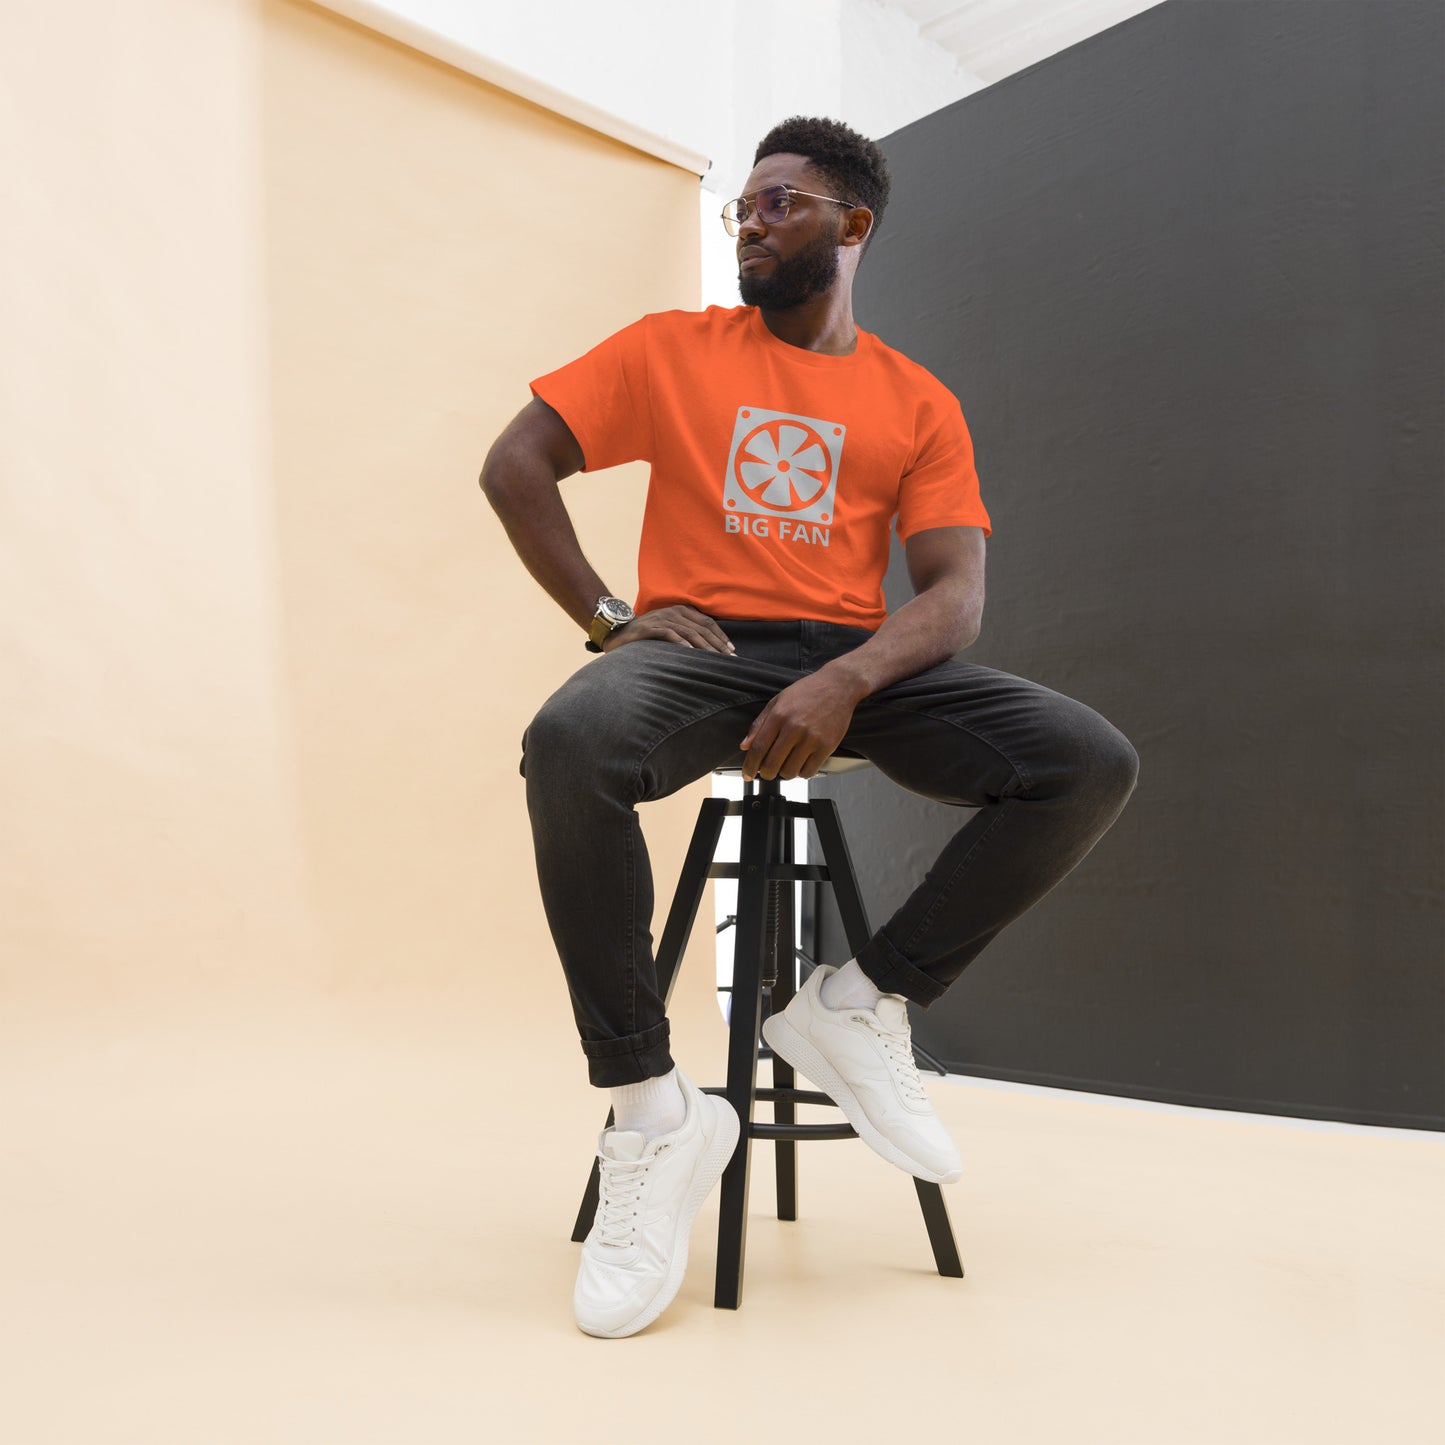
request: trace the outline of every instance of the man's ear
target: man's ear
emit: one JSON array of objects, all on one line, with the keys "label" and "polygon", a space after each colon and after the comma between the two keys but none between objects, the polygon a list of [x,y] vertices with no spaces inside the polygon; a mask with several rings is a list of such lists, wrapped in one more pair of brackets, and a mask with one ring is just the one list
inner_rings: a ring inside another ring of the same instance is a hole
[{"label": "man's ear", "polygon": [[871,233],[873,226],[873,213],[867,207],[857,206],[844,212],[844,230],[839,245],[854,246],[863,244]]}]

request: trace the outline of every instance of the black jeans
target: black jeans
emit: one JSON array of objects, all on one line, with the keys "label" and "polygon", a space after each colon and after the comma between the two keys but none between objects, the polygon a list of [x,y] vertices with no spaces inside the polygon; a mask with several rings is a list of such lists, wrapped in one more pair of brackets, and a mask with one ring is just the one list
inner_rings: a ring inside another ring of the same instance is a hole
[{"label": "black jeans", "polygon": [[[545,703],[525,734],[523,765],[543,902],[563,967],[592,1083],[605,1087],[637,1082],[671,1069],[668,1025],[656,982],[650,928],[653,909],[652,873],[634,805],[668,795],[740,756],[738,744],[762,706],[785,686],[866,641],[868,632],[830,623],[723,622],[736,657],[655,640],[630,643],[587,663]],[[1038,685],[955,658],[869,696],[856,709],[842,748],[867,758],[899,785],[933,800],[979,808],[950,841],[918,887],[857,956],[860,966],[879,988],[924,1005],[934,1002],[1001,929],[1051,890],[1085,856],[1118,815],[1134,786],[1139,761],[1127,739],[1090,708]]]}]

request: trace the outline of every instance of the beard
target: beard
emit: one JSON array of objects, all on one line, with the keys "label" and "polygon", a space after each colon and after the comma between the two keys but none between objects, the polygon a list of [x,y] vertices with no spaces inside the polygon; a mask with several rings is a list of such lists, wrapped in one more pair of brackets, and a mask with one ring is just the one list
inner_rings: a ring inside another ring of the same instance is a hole
[{"label": "beard", "polygon": [[837,243],[827,235],[820,235],[803,247],[789,261],[776,260],[773,272],[767,276],[740,274],[738,278],[741,299],[744,305],[772,311],[786,310],[800,305],[827,291],[833,284],[839,272]]}]

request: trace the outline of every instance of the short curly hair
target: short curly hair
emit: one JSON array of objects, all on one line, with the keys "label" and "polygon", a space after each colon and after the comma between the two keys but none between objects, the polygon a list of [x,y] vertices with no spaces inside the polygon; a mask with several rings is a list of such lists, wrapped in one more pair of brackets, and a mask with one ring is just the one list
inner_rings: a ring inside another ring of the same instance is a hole
[{"label": "short curly hair", "polygon": [[773,154],[794,154],[806,157],[812,167],[826,177],[842,198],[867,207],[873,214],[873,228],[868,238],[869,243],[881,223],[889,197],[891,181],[887,160],[878,145],[841,122],[828,118],[793,116],[774,126],[758,144],[753,165]]}]

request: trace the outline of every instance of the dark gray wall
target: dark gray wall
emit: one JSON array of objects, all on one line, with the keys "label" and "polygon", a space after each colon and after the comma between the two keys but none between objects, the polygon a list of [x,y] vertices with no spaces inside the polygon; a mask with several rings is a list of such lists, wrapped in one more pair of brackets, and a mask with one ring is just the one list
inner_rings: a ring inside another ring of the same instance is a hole
[{"label": "dark gray wall", "polygon": [[[1445,11],[1439,3],[1195,3],[1172,0],[887,138],[896,198],[858,280],[859,321],[940,375],[964,404],[993,521],[985,634],[970,656],[1082,698],[1122,727],[1142,754],[1141,786],[1121,821],[1070,879],[994,944],[916,1025],[917,1040],[963,1072],[1232,1108],[1426,1127],[1445,1126],[1445,1000],[1442,996],[1442,452],[1442,179],[1445,175]],[[910,798],[868,774],[833,780],[879,922],[920,875],[959,813]],[[825,957],[847,956],[825,924],[819,946]],[[891,601],[908,595],[896,566]]]}]

